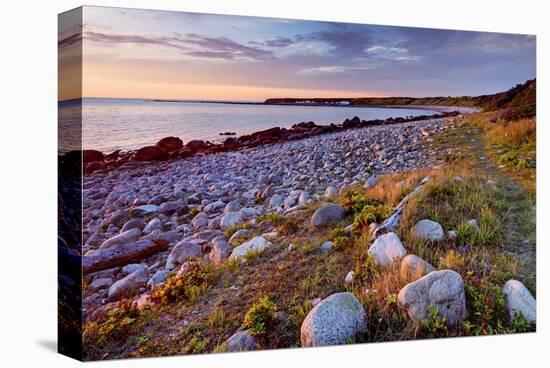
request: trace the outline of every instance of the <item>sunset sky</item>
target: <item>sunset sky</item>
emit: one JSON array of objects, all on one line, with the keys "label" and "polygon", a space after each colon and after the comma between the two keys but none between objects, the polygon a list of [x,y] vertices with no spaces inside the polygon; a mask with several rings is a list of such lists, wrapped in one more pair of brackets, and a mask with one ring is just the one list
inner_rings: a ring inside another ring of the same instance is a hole
[{"label": "sunset sky", "polygon": [[[535,36],[426,29],[294,20],[94,7],[84,7],[82,23],[60,24],[60,58],[74,54],[79,46],[68,37],[82,29],[83,41],[83,97],[110,97],[235,100],[262,100],[272,97],[426,96],[475,95],[498,92],[535,77]],[[65,89],[61,99],[78,97],[79,91],[74,87]],[[65,57],[66,66],[76,63],[78,59]]]}]

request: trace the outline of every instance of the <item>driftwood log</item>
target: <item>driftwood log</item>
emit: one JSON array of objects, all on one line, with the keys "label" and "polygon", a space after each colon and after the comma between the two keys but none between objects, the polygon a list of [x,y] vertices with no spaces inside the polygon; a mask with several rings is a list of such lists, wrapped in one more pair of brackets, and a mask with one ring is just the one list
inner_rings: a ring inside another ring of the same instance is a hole
[{"label": "driftwood log", "polygon": [[89,255],[83,257],[82,262],[82,266],[84,274],[94,272],[112,267],[125,265],[132,262],[139,261],[161,251],[168,249],[168,242],[160,240],[144,239],[131,243],[98,250]]},{"label": "driftwood log", "polygon": [[386,233],[395,231],[398,227],[401,214],[405,206],[411,198],[413,196],[417,194],[422,188],[430,179],[429,176],[422,179],[418,186],[411,192],[405,196],[393,210],[389,217],[372,232],[371,240],[377,239],[377,237]]}]

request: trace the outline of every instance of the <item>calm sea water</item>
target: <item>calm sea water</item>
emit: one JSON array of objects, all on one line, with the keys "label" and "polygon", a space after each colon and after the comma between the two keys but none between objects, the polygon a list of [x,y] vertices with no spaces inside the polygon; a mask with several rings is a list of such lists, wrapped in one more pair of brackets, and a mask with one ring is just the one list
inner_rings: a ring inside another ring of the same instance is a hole
[{"label": "calm sea water", "polygon": [[[356,116],[364,120],[412,116],[433,113],[425,110],[395,108],[382,108],[314,106],[277,106],[187,102],[162,102],[147,100],[123,99],[107,99],[89,98],[82,101],[82,120],[83,148],[88,149],[95,149],[105,152],[109,152],[119,149],[128,150],[154,144],[162,138],[169,136],[178,136],[185,142],[194,139],[221,141],[227,137],[218,134],[227,131],[235,132],[238,136],[278,126],[289,128],[294,124],[304,121],[313,121],[319,124],[341,123],[344,119]],[[60,103],[60,126],[67,126],[78,114],[74,103]]]}]

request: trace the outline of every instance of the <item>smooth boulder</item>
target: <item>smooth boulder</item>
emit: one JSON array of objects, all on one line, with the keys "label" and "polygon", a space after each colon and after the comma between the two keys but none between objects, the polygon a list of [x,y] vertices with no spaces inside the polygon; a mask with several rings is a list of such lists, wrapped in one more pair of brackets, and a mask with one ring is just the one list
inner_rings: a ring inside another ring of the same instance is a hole
[{"label": "smooth boulder", "polygon": [[202,150],[204,150],[209,147],[208,146],[204,141],[200,140],[191,140],[193,141],[189,141],[185,146],[191,153],[195,153]]},{"label": "smooth boulder", "polygon": [[153,287],[165,282],[170,272],[167,270],[159,270],[148,280],[147,285],[149,287]]},{"label": "smooth boulder", "polygon": [[183,147],[183,142],[180,138],[176,137],[165,137],[158,142],[157,141],[156,146],[161,148],[162,149],[167,152],[173,152],[177,151]]},{"label": "smooth boulder", "polygon": [[321,227],[326,226],[339,221],[343,219],[345,212],[342,206],[335,204],[328,204],[316,210],[311,219],[311,224],[316,227]]},{"label": "smooth boulder", "polygon": [[105,157],[103,153],[99,151],[95,150],[82,150],[82,159],[84,163],[88,163],[100,161],[103,161]]},{"label": "smooth boulder", "polygon": [[240,330],[235,333],[225,341],[225,347],[228,352],[233,352],[250,351],[255,350],[257,343],[255,339],[252,335],[249,330]]},{"label": "smooth boulder", "polygon": [[167,259],[165,268],[168,270],[172,270],[179,264],[183,264],[186,260],[190,259],[194,259],[198,258],[202,256],[202,247],[198,244],[193,242],[187,241],[181,241],[175,245]]},{"label": "smooth boulder", "polygon": [[212,247],[211,251],[209,255],[209,259],[213,264],[217,265],[221,264],[224,260],[228,258],[230,253],[231,247],[229,243],[224,240],[219,239],[215,239],[212,243]]},{"label": "smooth boulder", "polygon": [[273,245],[262,236],[258,236],[254,238],[233,249],[231,253],[230,258],[239,258],[243,257],[250,252],[260,252],[267,248]]},{"label": "smooth boulder", "polygon": [[112,237],[106,240],[100,245],[99,249],[104,249],[123,244],[131,243],[137,241],[141,235],[141,230],[138,228],[134,228],[129,230],[128,230]]},{"label": "smooth boulder", "polygon": [[416,237],[423,240],[430,241],[440,241],[445,238],[445,234],[441,225],[434,221],[427,219],[423,219],[418,222],[414,227],[413,232]]},{"label": "smooth boulder", "polygon": [[328,186],[330,187],[327,187],[324,193],[324,195],[326,198],[330,198],[336,195],[337,195],[337,190],[332,186]]},{"label": "smooth boulder", "polygon": [[459,274],[451,270],[443,270],[441,271],[434,271],[419,279],[406,285],[398,294],[398,303],[407,310],[409,317],[414,321],[425,320],[428,316],[428,309],[431,305],[437,308],[439,315],[444,318],[449,326],[455,326],[460,322],[464,320],[466,316],[466,301],[463,280]]},{"label": "smooth boulder", "polygon": [[220,227],[223,229],[237,225],[243,222],[244,218],[243,219],[243,214],[239,211],[235,212],[229,212],[222,216],[221,220],[220,221]]},{"label": "smooth boulder", "polygon": [[151,234],[152,232],[157,230],[161,230],[163,226],[161,221],[159,218],[155,218],[151,220],[150,220],[144,228],[143,231],[143,233],[147,234]]},{"label": "smooth boulder", "polygon": [[345,344],[349,339],[353,339],[358,335],[364,333],[366,329],[366,313],[363,306],[353,294],[348,292],[333,294],[320,302],[308,313],[301,326],[300,334],[301,346],[308,347],[338,345]]},{"label": "smooth boulder", "polygon": [[121,233],[132,229],[138,229],[142,230],[146,225],[143,219],[139,218],[135,218],[137,219],[132,219],[126,222],[123,226],[121,230]]},{"label": "smooth boulder", "polygon": [[284,198],[282,195],[278,194],[274,194],[271,198],[269,204],[270,207],[275,208],[279,207],[283,204],[284,200]]},{"label": "smooth boulder", "polygon": [[406,278],[413,279],[417,279],[435,270],[433,266],[419,257],[411,254],[404,257],[401,263],[400,271],[402,276]]},{"label": "smooth boulder", "polygon": [[374,262],[379,265],[384,266],[388,266],[392,264],[395,260],[403,257],[407,254],[406,250],[400,240],[398,236],[393,232],[389,232],[377,238],[368,250],[368,254],[374,256]]},{"label": "smooth boulder", "polygon": [[146,285],[147,281],[147,275],[143,269],[139,269],[116,282],[109,288],[108,295],[108,301],[114,301],[118,300],[135,295],[140,288]]},{"label": "smooth boulder", "polygon": [[520,314],[528,321],[536,321],[536,301],[524,284],[517,280],[508,280],[504,286],[503,291],[506,302],[506,308],[508,313],[508,317],[511,322],[514,319]]},{"label": "smooth boulder", "polygon": [[155,146],[147,146],[142,148],[138,149],[134,156],[134,161],[160,161],[167,160],[169,157],[168,153],[163,149],[159,147]]}]

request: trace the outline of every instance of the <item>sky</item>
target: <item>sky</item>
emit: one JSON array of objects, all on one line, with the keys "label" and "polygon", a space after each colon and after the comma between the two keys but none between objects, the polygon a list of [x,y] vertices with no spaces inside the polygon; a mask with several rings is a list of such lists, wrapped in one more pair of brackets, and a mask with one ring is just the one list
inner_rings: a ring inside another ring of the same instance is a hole
[{"label": "sky", "polygon": [[84,7],[82,17],[60,18],[59,33],[60,68],[74,69],[80,60],[76,55],[82,45],[82,86],[59,79],[65,86],[60,93],[60,99],[80,97],[103,97],[257,101],[278,97],[296,97],[439,96],[479,95],[503,91],[536,76],[536,38],[530,35],[461,31],[313,21],[97,7]]}]

